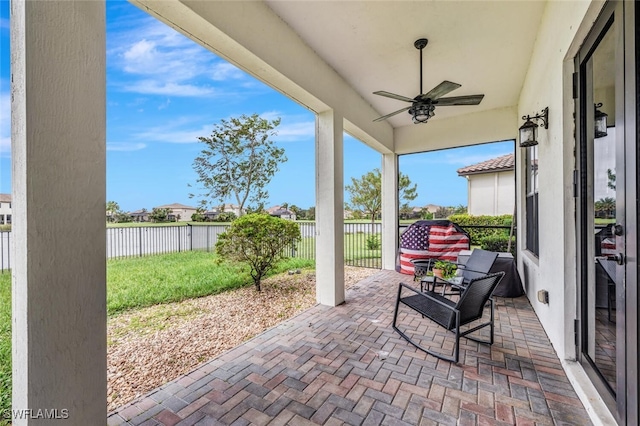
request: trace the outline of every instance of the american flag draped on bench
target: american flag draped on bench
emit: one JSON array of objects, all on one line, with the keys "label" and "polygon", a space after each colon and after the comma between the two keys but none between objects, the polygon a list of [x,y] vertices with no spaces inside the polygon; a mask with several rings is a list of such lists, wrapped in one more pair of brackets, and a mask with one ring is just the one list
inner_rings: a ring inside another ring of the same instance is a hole
[{"label": "american flag draped on bench", "polygon": [[458,253],[462,250],[468,250],[470,247],[470,237],[456,224],[447,220],[432,220],[430,221],[418,221],[410,225],[401,236],[398,260],[396,270],[402,273],[412,275],[414,270],[413,264],[409,261],[413,259],[429,259],[457,261]]}]

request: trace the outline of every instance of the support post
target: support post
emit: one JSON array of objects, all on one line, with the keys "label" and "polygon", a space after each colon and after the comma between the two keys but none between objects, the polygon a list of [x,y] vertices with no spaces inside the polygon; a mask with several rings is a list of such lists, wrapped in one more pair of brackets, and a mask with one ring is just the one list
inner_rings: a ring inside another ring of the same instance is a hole
[{"label": "support post", "polygon": [[316,293],[318,303],[330,306],[336,306],[344,302],[345,298],[344,279],[344,223],[343,214],[344,208],[343,157],[343,119],[335,111],[331,110],[317,114],[316,123]]},{"label": "support post", "polygon": [[106,194],[106,91],[105,2],[99,0],[78,2],[64,1],[11,1],[12,130],[13,224],[15,257],[12,273],[13,425],[50,424],[51,418],[34,418],[40,409],[47,416],[61,419],[67,425],[105,424],[106,420],[106,236],[104,219]]},{"label": "support post", "polygon": [[399,238],[399,231],[398,210],[399,206],[398,183],[399,170],[398,165],[398,155],[391,153],[382,155],[382,269],[389,270],[395,269]]}]

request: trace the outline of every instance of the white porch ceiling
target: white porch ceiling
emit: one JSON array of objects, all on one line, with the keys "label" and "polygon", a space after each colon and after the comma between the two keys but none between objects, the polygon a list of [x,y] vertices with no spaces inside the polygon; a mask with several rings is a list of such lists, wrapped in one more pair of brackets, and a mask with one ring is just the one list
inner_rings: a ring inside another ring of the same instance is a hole
[{"label": "white porch ceiling", "polygon": [[[446,79],[463,85],[447,96],[485,94],[482,104],[475,106],[437,107],[435,120],[516,105],[525,78],[539,25],[546,2],[540,1],[296,1],[265,0],[270,8],[281,18],[321,57],[334,69],[382,116],[409,105],[404,102],[373,95],[375,90],[383,90],[413,98],[419,93],[419,51],[412,45],[416,39],[427,38],[430,42],[424,50],[423,89],[425,93]],[[409,114],[404,112],[387,120],[394,127],[413,126]]]},{"label": "white porch ceiling", "polygon": [[[315,111],[338,108],[345,117],[345,129],[382,152],[405,153],[512,138],[517,134],[517,105],[547,1],[284,1],[274,0],[254,1],[130,0],[136,4],[238,66]],[[446,79],[463,85],[446,96],[485,94],[482,104],[475,106],[436,107],[435,115],[428,124],[414,125],[408,113],[401,113],[381,123],[373,123],[373,119],[405,107],[408,103],[375,95],[373,91],[384,90],[412,98],[419,93],[419,51],[412,45],[417,38],[429,38],[429,44],[424,50],[423,93]]]}]

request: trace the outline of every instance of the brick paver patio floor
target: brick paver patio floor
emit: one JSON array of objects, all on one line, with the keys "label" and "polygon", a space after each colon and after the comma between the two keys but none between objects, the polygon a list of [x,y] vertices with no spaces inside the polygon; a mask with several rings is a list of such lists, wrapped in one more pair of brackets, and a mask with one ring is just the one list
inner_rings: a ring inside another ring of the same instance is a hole
[{"label": "brick paver patio floor", "polygon": [[[389,271],[382,271],[349,289],[346,304],[333,308],[318,305],[239,346],[110,414],[108,425],[313,425],[378,425],[547,425],[592,424],[569,382],[546,335],[526,298],[496,298],[496,319],[495,342],[492,347],[462,338],[460,364],[453,364],[426,354],[407,343],[391,327],[398,281],[410,282],[412,278]],[[452,350],[453,334],[409,311],[401,310],[400,321],[412,336],[423,335],[425,344]]]}]

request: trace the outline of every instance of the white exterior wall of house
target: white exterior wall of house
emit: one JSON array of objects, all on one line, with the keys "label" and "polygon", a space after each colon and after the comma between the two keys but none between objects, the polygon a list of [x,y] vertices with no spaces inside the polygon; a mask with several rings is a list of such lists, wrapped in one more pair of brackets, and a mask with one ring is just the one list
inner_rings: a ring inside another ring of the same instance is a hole
[{"label": "white exterior wall of house", "polygon": [[[572,87],[573,59],[602,7],[604,2],[574,1],[547,3],[534,50],[518,104],[518,117],[537,113],[549,106],[549,129],[540,128],[538,133],[539,177],[539,258],[526,250],[526,226],[518,226],[519,269],[524,282],[527,295],[557,354],[587,409],[601,419],[604,424],[617,424],[576,359],[576,349],[574,341],[574,320],[577,316],[576,241],[575,201],[573,195],[574,147],[575,149]],[[517,147],[516,168],[518,196],[518,224],[525,224],[526,181],[525,176],[525,151]],[[549,304],[538,302],[536,295],[542,289],[549,291]],[[520,126],[523,122],[519,119],[516,124]]]},{"label": "white exterior wall of house", "polygon": [[11,223],[12,221],[12,203],[10,202],[0,202],[0,224],[4,224]]},{"label": "white exterior wall of house", "polygon": [[196,209],[194,208],[173,208],[172,210],[172,214],[176,216],[177,221],[182,222],[187,222],[191,221],[191,219],[192,215],[196,213]]},{"label": "white exterior wall of house", "polygon": [[468,183],[468,213],[471,215],[498,215],[513,214],[515,205],[515,186],[514,171],[501,171],[503,172],[480,173],[466,176]]}]

